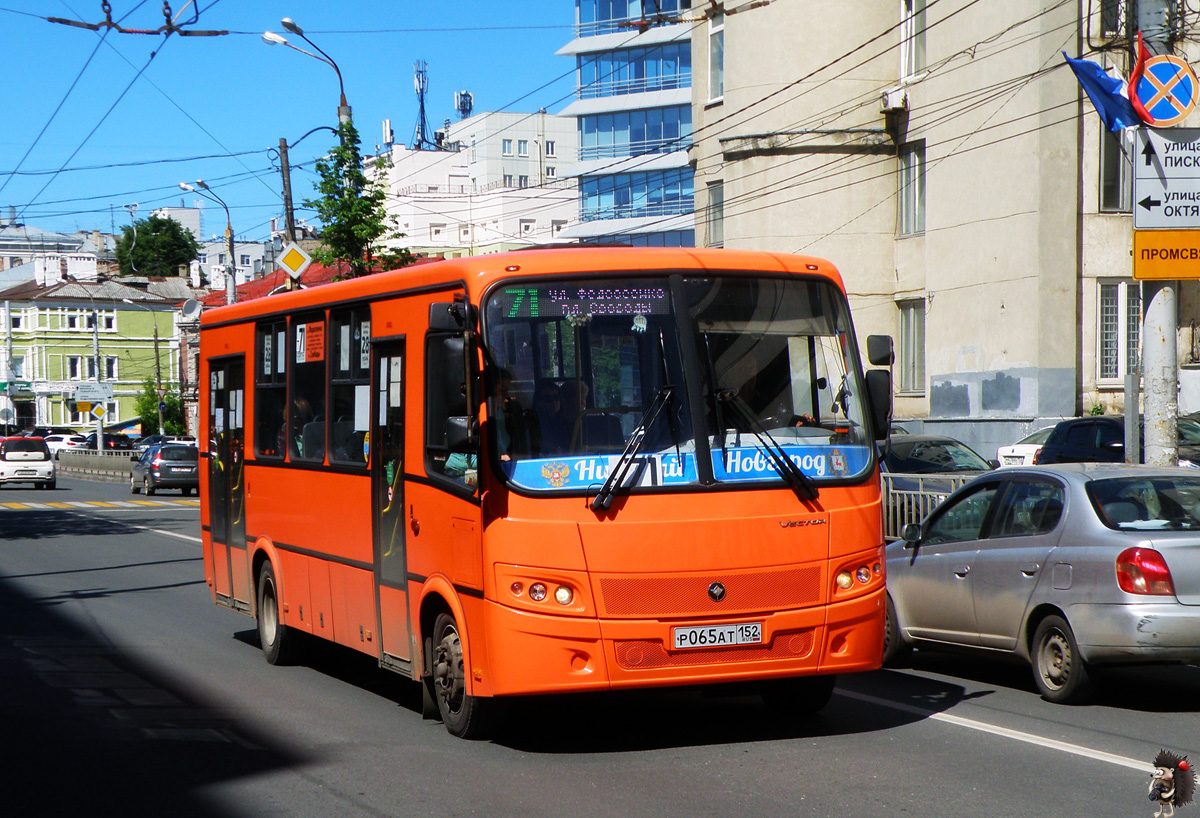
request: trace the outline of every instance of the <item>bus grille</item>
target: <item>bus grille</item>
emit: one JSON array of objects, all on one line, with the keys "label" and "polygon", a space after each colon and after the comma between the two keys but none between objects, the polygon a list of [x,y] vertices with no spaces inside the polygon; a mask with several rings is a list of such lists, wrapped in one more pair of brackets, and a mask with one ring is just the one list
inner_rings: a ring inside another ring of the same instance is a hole
[{"label": "bus grille", "polygon": [[[800,568],[728,575],[708,575],[680,577],[645,577],[611,576],[599,578],[603,615],[641,617],[725,615],[748,612],[778,610],[813,605],[821,601],[821,567],[809,566]],[[723,583],[726,594],[721,602],[714,601],[708,594],[712,582]]]},{"label": "bus grille", "polygon": [[723,663],[804,657],[811,652],[814,641],[813,630],[806,630],[776,632],[772,644],[764,646],[746,646],[717,650],[705,649],[669,652],[659,640],[640,640],[618,641],[614,643],[617,662],[624,669],[634,670],[670,667],[683,667]]}]

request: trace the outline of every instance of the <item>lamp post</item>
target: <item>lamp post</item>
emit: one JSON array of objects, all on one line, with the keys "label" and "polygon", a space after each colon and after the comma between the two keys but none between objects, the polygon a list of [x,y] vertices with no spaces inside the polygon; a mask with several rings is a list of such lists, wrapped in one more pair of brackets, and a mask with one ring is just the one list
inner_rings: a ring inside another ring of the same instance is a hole
[{"label": "lamp post", "polygon": [[338,115],[339,123],[344,125],[352,120],[351,108],[347,102],[341,72],[335,61],[307,37],[299,26],[290,17],[281,19],[281,25],[289,32],[301,38],[320,54],[319,55],[293,45],[282,36],[273,32],[264,32],[262,36],[263,41],[270,45],[283,45],[326,63],[334,69],[338,78],[340,94],[340,101],[338,109]]},{"label": "lamp post", "polygon": [[122,302],[126,303],[138,308],[151,312],[153,321],[156,380],[158,399],[157,403],[158,411],[158,434],[165,434],[164,421],[164,393],[162,385],[159,345],[159,335],[157,323],[157,312],[128,298],[121,298]]},{"label": "lamp post", "polygon": [[[236,300],[236,283],[235,279],[236,267],[234,261],[234,242],[229,208],[222,198],[203,181],[198,179],[195,186],[182,182],[178,183],[181,189],[190,192],[194,192],[203,197],[221,205],[225,211],[227,218],[227,224],[225,234],[227,245],[226,282],[226,304],[233,304]],[[206,195],[200,191],[204,191],[209,195]]]}]

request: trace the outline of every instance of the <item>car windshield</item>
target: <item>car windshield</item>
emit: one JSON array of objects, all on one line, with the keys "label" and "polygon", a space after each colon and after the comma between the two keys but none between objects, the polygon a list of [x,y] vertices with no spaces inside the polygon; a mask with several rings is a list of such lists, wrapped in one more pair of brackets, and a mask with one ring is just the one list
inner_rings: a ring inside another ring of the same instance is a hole
[{"label": "car windshield", "polygon": [[[485,307],[485,341],[503,376],[489,401],[488,416],[502,418],[501,433],[491,439],[506,450],[493,454],[506,478],[530,490],[573,490],[602,483],[636,430],[639,454],[622,487],[641,487],[782,480],[770,452],[782,452],[807,477],[816,481],[866,475],[873,451],[866,427],[864,392],[844,297],[832,283],[817,279],[710,275],[702,277],[545,281],[493,288]],[[660,411],[648,412],[657,399],[664,402]],[[685,349],[695,357],[685,365]]]},{"label": "car windshield", "polygon": [[1185,476],[1130,477],[1092,481],[1087,487],[1088,494],[1102,522],[1113,529],[1156,530],[1200,530],[1200,477]]},{"label": "car windshield", "polygon": [[176,445],[162,447],[159,451],[159,458],[168,461],[181,461],[198,462],[198,449],[192,446]]},{"label": "car windshield", "polygon": [[1037,431],[1018,441],[1015,445],[1038,445],[1043,444],[1048,440],[1055,427],[1051,426]]},{"label": "car windshield", "polygon": [[930,440],[909,440],[902,437],[890,441],[890,449],[885,458],[885,464],[889,471],[907,474],[918,474],[936,472],[977,470],[990,470],[990,465],[964,444],[950,439]]}]

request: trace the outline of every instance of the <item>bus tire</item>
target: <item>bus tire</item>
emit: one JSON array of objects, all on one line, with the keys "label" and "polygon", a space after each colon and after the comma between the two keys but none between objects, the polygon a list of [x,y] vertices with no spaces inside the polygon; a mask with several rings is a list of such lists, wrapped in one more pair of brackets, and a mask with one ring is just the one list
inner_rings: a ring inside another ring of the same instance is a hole
[{"label": "bus tire", "polygon": [[760,694],[767,707],[786,717],[800,717],[813,714],[824,708],[831,698],[836,682],[836,675],[815,675],[763,681]]},{"label": "bus tire", "polygon": [[434,696],[443,723],[448,732],[457,737],[468,739],[479,738],[484,735],[490,701],[482,698],[469,695],[466,690],[466,674],[460,634],[456,621],[451,614],[443,612],[436,617],[432,635],[432,655]]},{"label": "bus tire", "polygon": [[283,623],[281,619],[276,579],[270,561],[264,561],[260,570],[257,591],[257,629],[261,647],[268,663],[275,665],[289,664],[295,655],[294,644],[297,635],[292,633],[290,628]]}]

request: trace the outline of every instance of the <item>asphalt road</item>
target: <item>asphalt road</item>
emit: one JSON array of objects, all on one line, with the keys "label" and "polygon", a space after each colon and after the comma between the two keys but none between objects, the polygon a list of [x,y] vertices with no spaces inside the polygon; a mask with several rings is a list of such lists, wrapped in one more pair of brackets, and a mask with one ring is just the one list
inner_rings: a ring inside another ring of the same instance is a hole
[{"label": "asphalt road", "polygon": [[4,755],[0,815],[307,816],[773,816],[1154,815],[1147,794],[1149,763],[1160,746],[1200,757],[1200,670],[1191,667],[1122,671],[1105,676],[1095,704],[1072,708],[1050,705],[1036,696],[1027,668],[948,656],[918,654],[911,669],[843,678],[830,706],[811,720],[783,724],[753,696],[711,696],[694,690],[543,698],[514,704],[505,727],[489,742],[466,742],[449,736],[438,723],[421,719],[416,685],[379,669],[370,658],[332,646],[314,646],[303,666],[271,667],[262,658],[251,619],[214,606],[203,580],[196,501],[173,493],[133,498],[125,486],[60,478],[58,490],[0,489],[0,722]]}]

